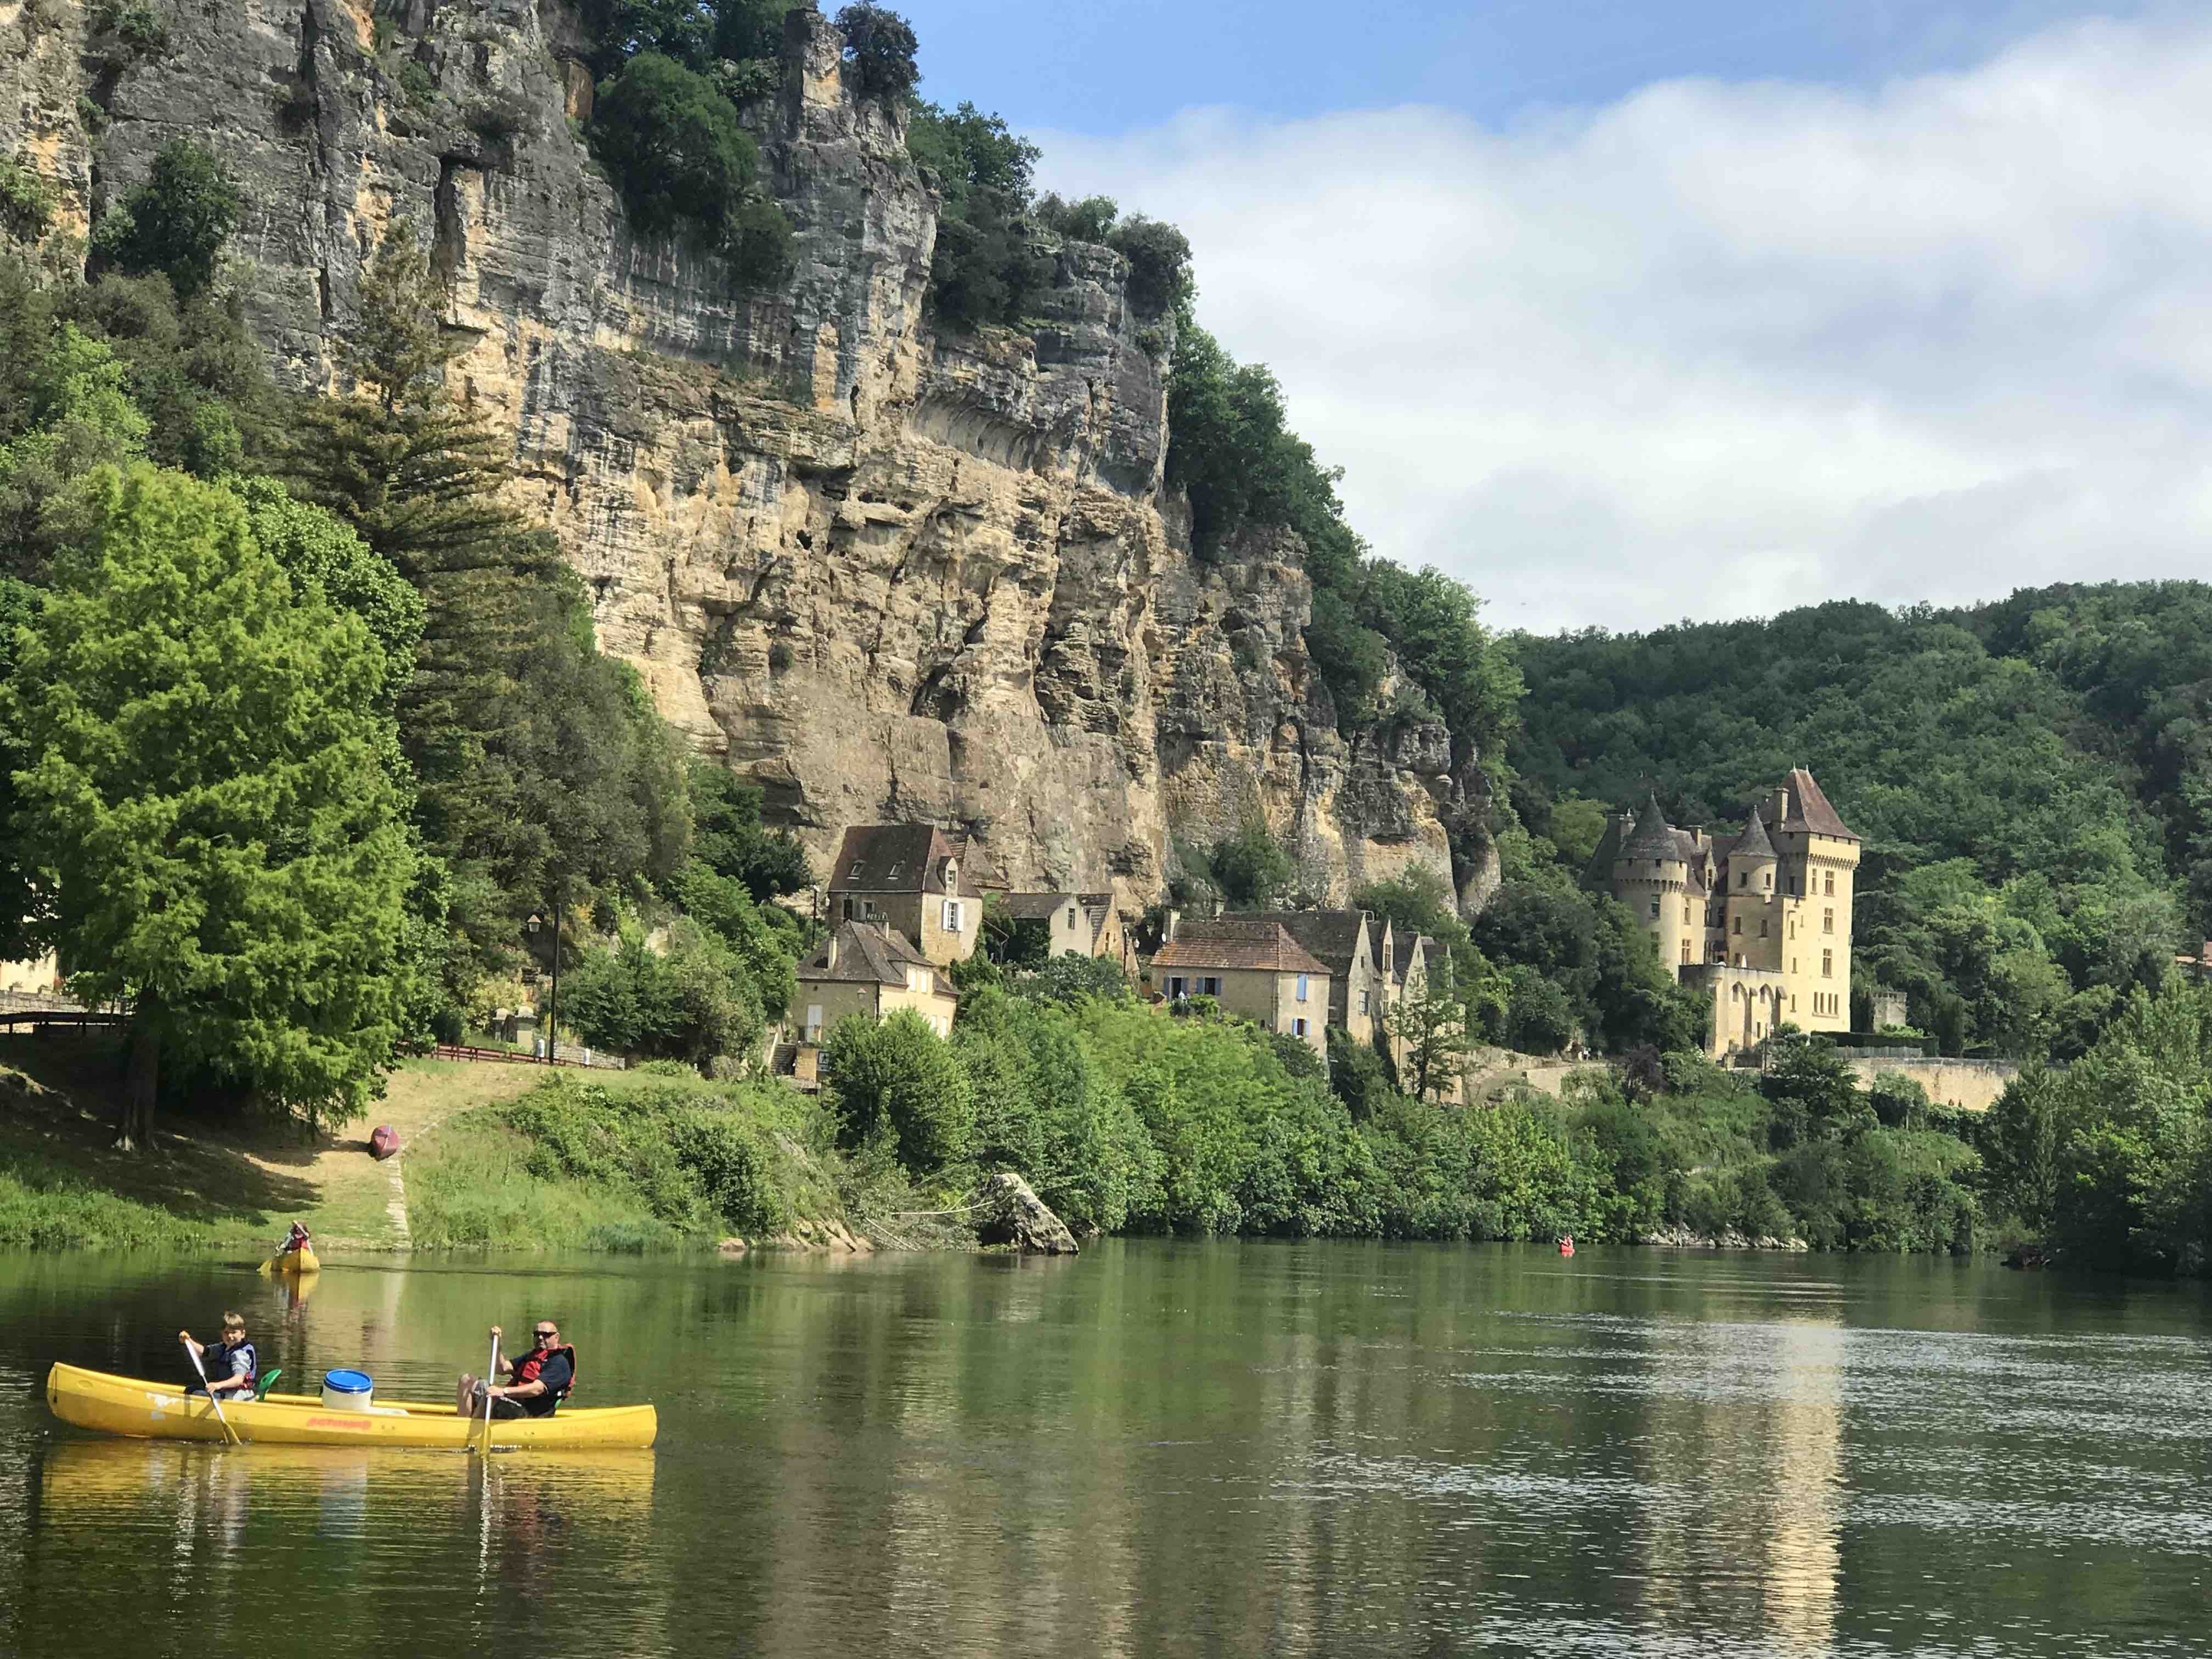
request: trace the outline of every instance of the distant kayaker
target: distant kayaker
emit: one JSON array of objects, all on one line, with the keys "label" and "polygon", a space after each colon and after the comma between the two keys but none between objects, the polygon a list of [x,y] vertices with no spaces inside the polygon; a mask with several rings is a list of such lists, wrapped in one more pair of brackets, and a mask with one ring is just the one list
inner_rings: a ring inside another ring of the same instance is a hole
[{"label": "distant kayaker", "polygon": [[[461,1415],[483,1414],[486,1395],[489,1396],[491,1417],[500,1419],[551,1415],[574,1385],[575,1358],[574,1347],[562,1343],[558,1325],[549,1319],[536,1322],[532,1352],[519,1358],[500,1358],[496,1369],[514,1380],[504,1387],[464,1373],[457,1390],[457,1413]],[[502,1336],[501,1328],[495,1326],[489,1332],[494,1339]]]},{"label": "distant kayaker", "polygon": [[204,1385],[197,1374],[186,1386],[185,1393],[241,1394],[252,1397],[258,1380],[258,1355],[252,1344],[247,1340],[244,1318],[235,1311],[225,1311],[222,1320],[222,1336],[217,1344],[203,1345],[194,1340],[188,1330],[179,1330],[180,1341],[200,1360],[208,1381]]}]

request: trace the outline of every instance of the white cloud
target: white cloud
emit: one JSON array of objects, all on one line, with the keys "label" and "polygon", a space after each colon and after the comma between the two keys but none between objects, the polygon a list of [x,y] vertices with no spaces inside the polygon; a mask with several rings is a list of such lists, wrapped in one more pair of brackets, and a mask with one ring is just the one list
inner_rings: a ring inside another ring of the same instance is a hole
[{"label": "white cloud", "polygon": [[1613,106],[1497,132],[1435,108],[1401,108],[1268,124],[1210,110],[1113,141],[1044,134],[1048,187],[1105,194],[1183,227],[1197,249],[1200,318],[1239,357],[1269,362],[1288,391],[1294,424],[1346,477],[1351,518],[1382,553],[1467,580],[1503,625],[1646,627],[1680,617],[1747,615],[1844,594],[1892,603],[1976,599],[2051,580],[2212,574],[2212,24],[2175,31],[2097,22],[2045,33],[1966,73],[1903,81],[1863,96],[1792,83],[1665,82]]}]

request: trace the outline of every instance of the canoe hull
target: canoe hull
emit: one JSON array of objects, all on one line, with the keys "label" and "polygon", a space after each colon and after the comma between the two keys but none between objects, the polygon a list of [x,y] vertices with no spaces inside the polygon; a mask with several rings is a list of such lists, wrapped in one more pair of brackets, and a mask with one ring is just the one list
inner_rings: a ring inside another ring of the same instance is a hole
[{"label": "canoe hull", "polygon": [[[271,1393],[265,1401],[225,1401],[224,1414],[241,1440],[272,1444],[465,1449],[483,1443],[483,1420],[459,1416],[452,1405],[392,1402],[367,1413],[330,1410],[315,1397]],[[185,1395],[173,1384],[122,1377],[58,1363],[49,1372],[46,1392],[50,1408],[63,1420],[87,1429],[137,1437],[222,1442],[226,1434],[207,1396]],[[658,1431],[655,1408],[645,1406],[562,1410],[550,1418],[494,1420],[489,1430],[492,1449],[621,1449],[650,1447]]]},{"label": "canoe hull", "polygon": [[288,1276],[304,1276],[319,1273],[320,1264],[312,1248],[303,1247],[300,1250],[281,1252],[266,1264],[273,1273]]}]

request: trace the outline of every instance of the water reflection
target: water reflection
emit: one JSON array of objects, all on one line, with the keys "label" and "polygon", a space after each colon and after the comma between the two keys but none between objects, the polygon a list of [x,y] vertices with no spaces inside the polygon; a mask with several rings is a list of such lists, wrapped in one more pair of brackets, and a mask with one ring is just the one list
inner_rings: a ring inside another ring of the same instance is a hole
[{"label": "water reflection", "polygon": [[[569,1638],[614,1653],[1304,1655],[1468,1651],[1743,1659],[2002,1653],[2040,1659],[2186,1650],[2202,1616],[2203,1547],[2212,1534],[2212,1412],[2199,1385],[2212,1352],[2202,1304],[2131,1291],[2096,1299],[1967,1266],[1413,1248],[1108,1246],[1069,1264],[963,1260],[333,1263],[305,1306],[219,1264],[0,1263],[0,1651],[137,1654],[152,1622],[248,1620],[260,1645],[319,1657]],[[46,1415],[33,1370],[56,1357],[124,1371],[190,1307],[261,1295],[247,1310],[295,1376],[361,1364],[386,1397],[433,1398],[481,1353],[483,1324],[548,1310],[580,1342],[592,1402],[653,1397],[662,1413],[658,1452],[581,1457],[134,1443],[78,1437]]]}]

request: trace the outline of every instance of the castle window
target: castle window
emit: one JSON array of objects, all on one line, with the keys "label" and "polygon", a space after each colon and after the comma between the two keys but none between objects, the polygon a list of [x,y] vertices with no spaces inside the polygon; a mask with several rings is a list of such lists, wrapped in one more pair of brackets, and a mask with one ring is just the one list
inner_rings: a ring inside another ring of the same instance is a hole
[{"label": "castle window", "polygon": [[1686,939],[1680,942],[1680,961],[1684,963],[1689,963],[1691,957],[1691,948],[1689,940]]},{"label": "castle window", "polygon": [[1797,999],[1794,994],[1790,998],[1790,1012],[1794,1014],[1797,1010]]},{"label": "castle window", "polygon": [[1763,918],[1760,924],[1759,933],[1762,938],[1767,937],[1769,933],[1769,925],[1767,921]]},{"label": "castle window", "polygon": [[1740,935],[1742,931],[1742,917],[1739,915],[1734,918],[1733,932]]},{"label": "castle window", "polygon": [[1825,874],[1825,887],[1824,896],[1834,896],[1834,876],[1832,871]]},{"label": "castle window", "polygon": [[1822,954],[1822,974],[1824,977],[1832,977],[1833,967],[1833,951],[1825,949]]},{"label": "castle window", "polygon": [[1650,913],[1652,918],[1656,919],[1659,917],[1661,908],[1661,901],[1656,897],[1650,901]]},{"label": "castle window", "polygon": [[1765,872],[1762,877],[1762,889],[1772,889],[1772,877],[1771,872]]},{"label": "castle window", "polygon": [[1686,924],[1689,923],[1692,920],[1691,902],[1686,899],[1683,907],[1683,920]]},{"label": "castle window", "polygon": [[1747,887],[1749,871],[1739,872],[1739,888]]},{"label": "castle window", "polygon": [[1824,911],[1823,926],[1823,933],[1833,933],[1834,928],[1835,913],[1832,908]]}]

